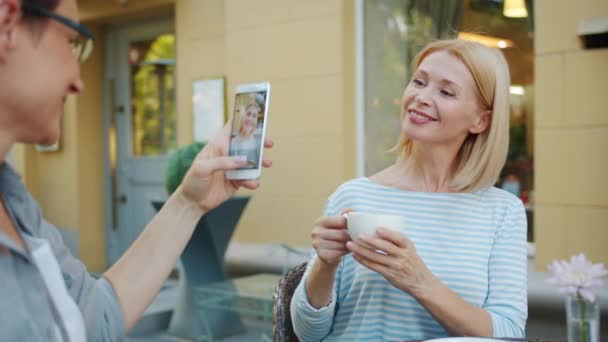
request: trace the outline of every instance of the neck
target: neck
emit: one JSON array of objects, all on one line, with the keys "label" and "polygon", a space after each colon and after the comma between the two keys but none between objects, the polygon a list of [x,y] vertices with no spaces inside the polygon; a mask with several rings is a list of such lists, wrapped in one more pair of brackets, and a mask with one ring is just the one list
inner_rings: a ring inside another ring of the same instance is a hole
[{"label": "neck", "polygon": [[400,160],[394,165],[403,178],[407,180],[407,187],[417,191],[432,192],[452,192],[450,184],[454,174],[456,158],[459,150],[449,146],[434,146],[417,144],[415,143],[412,150],[412,155],[406,160]]},{"label": "neck", "polygon": [[11,130],[9,123],[4,119],[8,116],[3,114],[5,113],[0,109],[0,164],[6,160],[9,152],[14,142],[14,138],[12,132],[11,134],[12,128]]},{"label": "neck", "polygon": [[244,129],[241,131],[241,135],[246,138],[250,138],[253,133],[253,130],[249,129]]},{"label": "neck", "polygon": [[0,164],[1,164],[8,159],[8,154],[12,145],[10,144],[6,144],[2,141],[0,141]]}]

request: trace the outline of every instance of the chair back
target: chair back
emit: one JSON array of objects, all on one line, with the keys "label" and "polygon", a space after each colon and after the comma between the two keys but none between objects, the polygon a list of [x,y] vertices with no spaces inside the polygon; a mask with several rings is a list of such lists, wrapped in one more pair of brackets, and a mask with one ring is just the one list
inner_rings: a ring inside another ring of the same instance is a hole
[{"label": "chair back", "polygon": [[273,314],[273,331],[274,341],[281,342],[286,342],[299,341],[293,329],[290,313],[290,305],[293,294],[296,288],[299,284],[303,276],[306,269],[307,263],[303,263],[289,270],[280,280],[274,291],[273,298],[274,303]]}]

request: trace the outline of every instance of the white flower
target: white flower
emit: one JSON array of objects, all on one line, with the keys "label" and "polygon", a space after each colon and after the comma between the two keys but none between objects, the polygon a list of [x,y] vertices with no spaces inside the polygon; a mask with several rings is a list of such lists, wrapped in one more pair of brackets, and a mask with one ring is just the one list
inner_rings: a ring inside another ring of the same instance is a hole
[{"label": "white flower", "polygon": [[548,269],[552,276],[547,282],[558,286],[561,292],[570,295],[579,295],[591,302],[595,302],[595,296],[594,292],[603,285],[603,278],[608,274],[608,270],[605,269],[603,263],[592,264],[582,253],[571,257],[570,262],[560,260],[556,260],[548,265]]}]

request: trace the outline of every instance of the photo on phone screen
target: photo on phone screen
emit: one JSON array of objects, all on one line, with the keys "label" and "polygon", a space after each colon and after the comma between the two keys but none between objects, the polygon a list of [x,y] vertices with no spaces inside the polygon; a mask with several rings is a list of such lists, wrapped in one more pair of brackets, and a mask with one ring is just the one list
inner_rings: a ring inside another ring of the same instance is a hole
[{"label": "photo on phone screen", "polygon": [[[247,161],[245,165],[239,170],[259,170],[261,166],[266,115],[268,102],[268,86],[264,87],[258,86],[254,90],[241,92],[237,90],[234,109],[229,152],[229,156],[245,156]],[[251,172],[240,172],[236,171],[229,174],[231,179],[245,179],[259,176],[259,173]]]}]

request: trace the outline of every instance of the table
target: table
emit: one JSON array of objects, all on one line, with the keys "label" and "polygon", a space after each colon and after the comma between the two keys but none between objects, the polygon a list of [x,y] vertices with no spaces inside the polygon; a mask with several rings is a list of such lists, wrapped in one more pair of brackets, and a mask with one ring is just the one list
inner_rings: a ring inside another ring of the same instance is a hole
[{"label": "table", "polygon": [[[207,334],[201,336],[201,340],[210,341],[214,340],[213,332],[215,328],[208,318],[208,313],[214,310],[235,312],[243,320],[254,326],[259,333],[258,340],[265,341],[272,341],[273,292],[282,275],[263,273],[205,285],[194,288],[196,306],[199,312],[200,322]],[[250,334],[247,340],[251,340]]]}]

